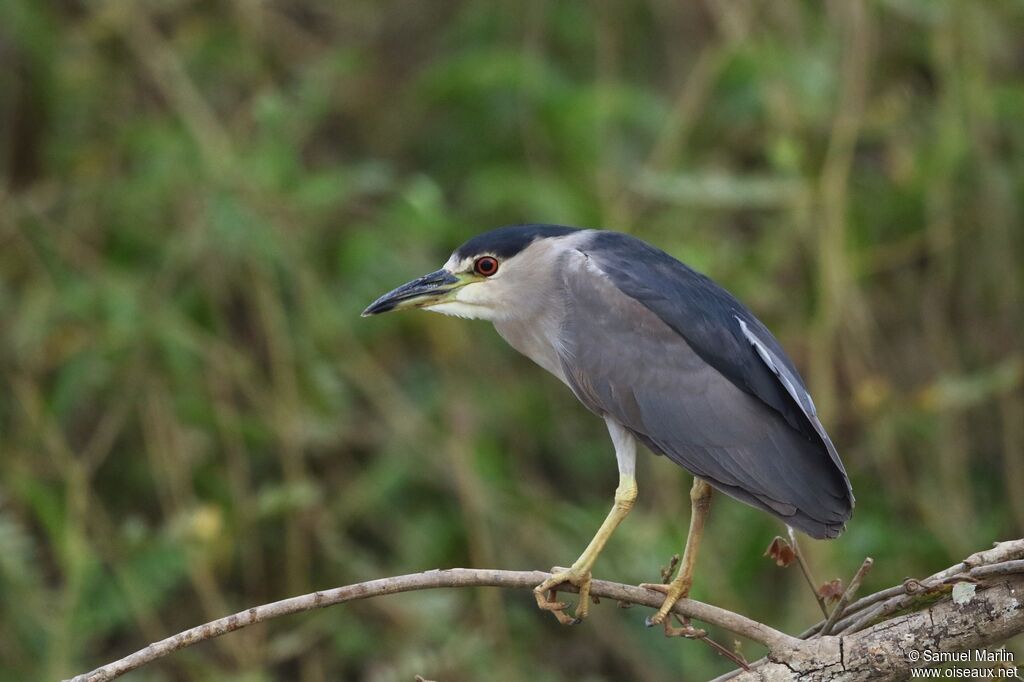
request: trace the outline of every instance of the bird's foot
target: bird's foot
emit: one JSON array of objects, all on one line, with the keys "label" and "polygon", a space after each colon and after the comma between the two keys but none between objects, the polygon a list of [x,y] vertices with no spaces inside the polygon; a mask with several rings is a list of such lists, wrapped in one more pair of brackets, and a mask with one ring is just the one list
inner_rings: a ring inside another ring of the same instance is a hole
[{"label": "bird's foot", "polygon": [[691,625],[688,618],[680,618],[681,626],[673,626],[671,618],[666,618],[663,624],[665,637],[679,637],[691,639],[700,639],[706,637],[707,634],[705,630],[697,628]]},{"label": "bird's foot", "polygon": [[[550,577],[534,588],[534,594],[539,608],[551,612],[561,624],[566,625],[578,624],[587,616],[590,600],[591,574],[589,570],[571,568],[567,569],[554,567]],[[578,588],[579,598],[574,617],[566,614],[567,604],[556,600],[558,587],[567,583]]]},{"label": "bird's foot", "polygon": [[682,628],[674,628],[669,617],[670,611],[678,600],[687,596],[689,591],[689,585],[684,582],[678,580],[668,584],[641,583],[640,587],[659,592],[666,595],[661,607],[656,614],[647,618],[645,624],[649,627],[664,624],[666,636],[694,636],[675,632],[678,630],[686,630],[689,626]]}]

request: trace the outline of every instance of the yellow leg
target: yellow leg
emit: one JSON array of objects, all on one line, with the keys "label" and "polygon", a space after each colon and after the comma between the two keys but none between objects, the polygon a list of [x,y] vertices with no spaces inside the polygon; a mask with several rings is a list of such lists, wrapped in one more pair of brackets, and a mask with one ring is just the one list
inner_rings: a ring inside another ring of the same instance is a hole
[{"label": "yellow leg", "polygon": [[679,599],[687,597],[692,584],[692,575],[711,500],[712,488],[704,481],[695,477],[690,493],[692,510],[689,531],[680,568],[676,578],[668,585],[644,583],[640,586],[666,593],[666,597],[659,611],[653,616],[647,619],[647,625],[665,624],[666,634],[674,634],[669,617],[669,611]]},{"label": "yellow leg", "polygon": [[[591,568],[613,532],[633,507],[638,494],[637,487],[634,477],[630,475],[620,475],[620,481],[615,493],[615,502],[601,526],[585,550],[569,569],[563,570],[552,569],[553,575],[535,588],[534,592],[539,608],[550,611],[563,624],[576,624],[586,617],[590,600]],[[574,618],[564,612],[568,605],[554,600],[558,586],[565,583],[571,584],[579,589],[579,598]]]}]

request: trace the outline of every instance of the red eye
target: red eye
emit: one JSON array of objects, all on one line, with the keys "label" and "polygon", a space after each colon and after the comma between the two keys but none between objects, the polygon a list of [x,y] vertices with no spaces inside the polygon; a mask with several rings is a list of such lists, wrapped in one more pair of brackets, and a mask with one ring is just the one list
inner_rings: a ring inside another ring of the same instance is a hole
[{"label": "red eye", "polygon": [[474,264],[474,271],[478,274],[485,277],[489,277],[495,274],[498,270],[499,265],[496,258],[488,256],[477,258]]}]

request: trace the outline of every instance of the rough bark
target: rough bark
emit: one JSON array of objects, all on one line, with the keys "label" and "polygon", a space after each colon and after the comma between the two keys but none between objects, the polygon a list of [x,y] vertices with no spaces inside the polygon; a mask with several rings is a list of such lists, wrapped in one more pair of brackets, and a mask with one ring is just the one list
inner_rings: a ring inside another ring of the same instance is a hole
[{"label": "rough bark", "polygon": [[996,644],[1024,631],[1024,611],[1020,599],[1024,589],[1024,575],[1016,574],[986,588],[981,588],[965,603],[959,604],[947,597],[926,610],[887,620],[862,631],[842,636],[828,636],[804,641],[781,656],[770,655],[767,661],[751,670],[729,677],[737,682],[780,682],[796,680],[833,680],[846,682],[906,679],[911,668],[925,665],[922,652],[953,652],[984,647]]}]

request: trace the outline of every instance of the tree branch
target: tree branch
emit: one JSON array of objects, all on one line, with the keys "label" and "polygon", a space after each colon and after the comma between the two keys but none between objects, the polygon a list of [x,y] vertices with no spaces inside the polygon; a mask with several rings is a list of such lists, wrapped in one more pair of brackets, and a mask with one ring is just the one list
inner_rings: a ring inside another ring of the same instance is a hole
[{"label": "tree branch", "polygon": [[980,590],[966,603],[960,604],[945,598],[928,609],[888,620],[860,632],[842,636],[828,636],[807,640],[777,659],[771,655],[748,671],[721,677],[736,682],[774,682],[832,680],[847,682],[906,679],[911,668],[928,666],[924,652],[953,652],[984,647],[1004,641],[1024,630],[1024,611],[1018,598],[1024,589],[1024,575],[1016,574],[984,590]]},{"label": "tree branch", "polygon": [[[1024,539],[1000,543],[924,580],[907,580],[903,584],[860,599],[849,605],[834,624],[839,636],[816,636],[824,621],[803,634],[810,639],[795,638],[738,614],[690,599],[680,600],[672,610],[675,614],[717,626],[761,644],[768,648],[768,655],[745,672],[738,671],[719,678],[751,682],[757,680],[862,680],[899,679],[916,663],[911,652],[936,651],[949,652],[991,645],[1024,631],[1024,610],[1018,598],[1024,588]],[[121,659],[74,678],[69,682],[105,682],[183,648],[269,619],[361,599],[424,589],[487,586],[530,590],[551,575],[545,572],[454,568],[380,579],[308,594],[252,608],[182,632],[152,644]],[[658,609],[665,595],[657,591],[595,579],[590,590],[594,596]],[[966,599],[950,600],[950,585],[959,582],[972,583],[976,591]],[[890,616],[921,604],[922,600],[929,608],[895,617]],[[576,591],[567,584],[565,592]]]},{"label": "tree branch", "polygon": [[[961,562],[921,580],[907,579],[904,583],[862,598],[847,607],[835,627],[839,636],[817,636],[825,621],[820,622],[803,633],[800,639],[809,638],[782,656],[771,655],[750,665],[750,671],[735,671],[717,678],[713,682],[739,681],[840,680],[847,682],[905,679],[910,668],[926,666],[924,658],[915,661],[913,652],[952,652],[988,646],[1005,640],[1024,631],[1024,610],[1018,598],[1024,589],[1024,539],[995,543],[994,548],[973,554]],[[958,582],[975,584],[976,592],[968,599],[959,603],[949,598],[950,587]],[[893,614],[907,610],[914,612],[886,619]],[[927,609],[913,610],[926,604]]]},{"label": "tree branch", "polygon": [[[441,588],[486,586],[521,589],[531,589],[552,575],[546,572],[453,568],[386,578],[307,594],[255,607],[196,627],[154,643],[119,660],[73,678],[70,682],[106,682],[178,650],[272,618],[362,599],[410,591]],[[782,654],[800,643],[797,639],[738,614],[690,599],[683,599],[674,606],[673,613],[720,627],[764,645],[773,653]],[[665,598],[662,593],[634,586],[600,580],[593,580],[590,595],[658,609]],[[575,588],[566,584],[560,591],[574,592]]]}]

